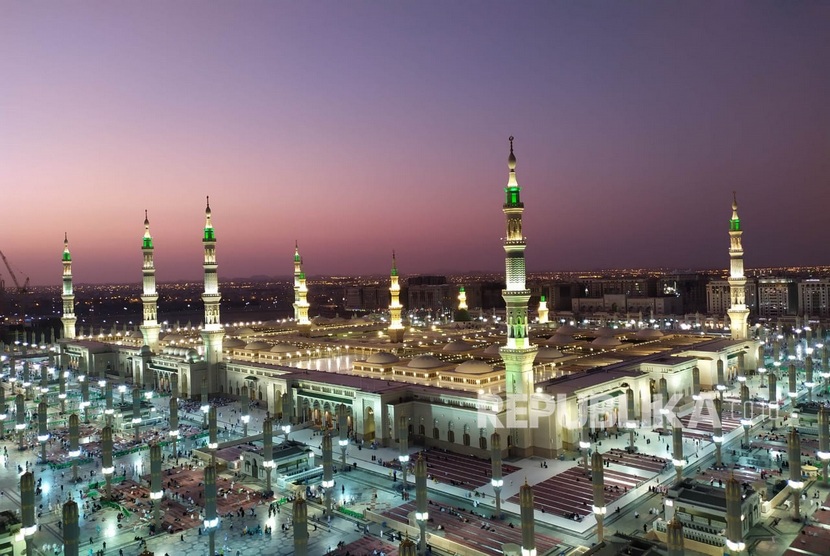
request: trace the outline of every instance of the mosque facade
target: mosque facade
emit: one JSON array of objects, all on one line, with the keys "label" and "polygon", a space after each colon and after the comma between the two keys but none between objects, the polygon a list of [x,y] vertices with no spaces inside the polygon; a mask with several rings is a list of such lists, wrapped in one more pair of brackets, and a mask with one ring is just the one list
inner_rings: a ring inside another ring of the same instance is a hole
[{"label": "mosque facade", "polygon": [[[731,310],[732,338],[616,328],[581,329],[571,325],[532,327],[525,270],[524,206],[516,174],[517,163],[511,136],[503,212],[505,216],[505,323],[498,332],[480,328],[415,329],[404,321],[395,255],[390,275],[389,326],[359,321],[321,322],[309,318],[306,281],[298,246],[294,253],[294,328],[275,323],[233,327],[221,322],[216,233],[208,198],[202,240],[204,252],[204,322],[199,326],[163,330],[158,318],[153,243],[146,214],[142,242],[144,316],[140,330],[129,331],[116,340],[76,337],[70,253],[66,239],[63,254],[63,337],[60,341],[62,363],[90,376],[121,381],[194,399],[204,393],[256,402],[281,424],[336,427],[338,406],[346,407],[350,432],[356,441],[396,446],[400,416],[408,420],[409,442],[488,458],[491,433],[500,431],[504,455],[553,457],[579,446],[579,411],[588,411],[594,428],[614,428],[625,419],[619,401],[633,394],[636,419],[646,419],[663,380],[681,407],[692,402],[696,389],[715,389],[720,365],[728,376],[738,376],[741,367],[755,369],[759,341],[746,338],[746,315],[741,294],[734,294]],[[743,291],[743,249],[735,202],[729,227],[732,293]],[[349,331],[349,340],[337,335]]]}]

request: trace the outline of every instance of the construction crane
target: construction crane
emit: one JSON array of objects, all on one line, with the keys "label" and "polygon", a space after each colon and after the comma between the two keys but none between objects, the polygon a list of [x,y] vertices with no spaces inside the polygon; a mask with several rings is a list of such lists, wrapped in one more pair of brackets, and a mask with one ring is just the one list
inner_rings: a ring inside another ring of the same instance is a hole
[{"label": "construction crane", "polygon": [[17,277],[13,271],[5,255],[0,250],[0,255],[14,283],[17,293],[24,294],[28,292],[29,282],[29,277],[26,277],[23,286],[21,287],[18,281]]}]

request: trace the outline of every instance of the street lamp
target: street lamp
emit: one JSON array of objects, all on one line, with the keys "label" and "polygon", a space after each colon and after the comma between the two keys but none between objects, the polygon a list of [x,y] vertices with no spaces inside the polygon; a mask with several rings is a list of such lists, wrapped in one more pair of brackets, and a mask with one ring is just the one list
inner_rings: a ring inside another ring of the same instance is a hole
[{"label": "street lamp", "polygon": [[285,435],[285,440],[287,443],[289,439],[289,435],[291,431],[291,425],[287,424],[288,425],[282,425],[281,428],[283,432]]}]

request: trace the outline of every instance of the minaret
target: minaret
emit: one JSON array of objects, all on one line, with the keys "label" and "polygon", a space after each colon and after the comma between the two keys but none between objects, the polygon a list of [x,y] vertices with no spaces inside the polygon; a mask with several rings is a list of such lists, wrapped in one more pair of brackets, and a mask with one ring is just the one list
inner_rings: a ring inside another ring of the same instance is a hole
[{"label": "minaret", "polygon": [[[503,211],[506,217],[507,234],[504,240],[504,248],[506,255],[506,288],[501,292],[506,304],[507,338],[506,345],[501,347],[500,354],[505,364],[506,394],[511,397],[524,396],[529,401],[529,397],[534,391],[533,364],[538,348],[529,342],[528,307],[531,292],[526,287],[526,278],[524,253],[526,245],[522,230],[522,217],[524,206],[520,198],[520,189],[516,177],[516,158],[513,151],[513,137],[510,136],[510,152],[508,160],[509,175]],[[530,432],[526,426],[511,430],[513,454],[525,458],[533,453]]]},{"label": "minaret", "polygon": [[733,191],[732,215],[729,232],[730,238],[730,273],[729,280],[731,305],[727,312],[730,320],[731,338],[735,340],[743,340],[747,338],[747,320],[749,312],[745,302],[745,290],[746,280],[744,274],[743,251],[741,239],[743,233],[737,211],[736,195]]},{"label": "minaret", "polygon": [[302,261],[298,247],[298,242],[295,240],[294,269],[294,302],[293,306],[294,310],[294,318],[295,322],[299,322],[299,304],[300,298],[299,294],[300,284],[300,277],[302,273]]},{"label": "minaret", "polygon": [[549,321],[549,311],[545,295],[541,295],[538,310],[538,324],[547,324]]},{"label": "minaret", "polygon": [[295,318],[298,331],[301,336],[310,336],[311,323],[308,316],[310,306],[307,300],[308,291],[305,274],[302,270],[302,259],[299,255],[297,244],[295,242]]},{"label": "minaret", "polygon": [[74,294],[72,278],[72,261],[70,252],[68,246],[68,239],[65,233],[64,245],[64,249],[62,257],[63,271],[63,289],[62,293],[63,309],[62,319],[63,327],[63,336],[67,339],[75,339],[75,331],[76,317],[74,311]]},{"label": "minaret", "polygon": [[218,391],[218,366],[222,358],[222,342],[224,334],[220,319],[220,306],[221,296],[218,285],[216,254],[215,252],[216,240],[215,234],[211,219],[211,210],[209,204],[208,196],[205,212],[206,220],[203,236],[204,256],[203,268],[204,272],[204,292],[202,296],[204,307],[204,326],[201,333],[204,347],[204,358],[207,363],[208,391],[213,392]]},{"label": "minaret", "polygon": [[464,286],[459,286],[458,303],[458,311],[464,311],[468,310],[468,307],[466,299],[466,294]]},{"label": "minaret", "polygon": [[141,297],[143,306],[143,323],[140,329],[144,339],[144,344],[150,347],[153,352],[157,352],[160,328],[157,321],[157,304],[158,296],[156,289],[153,241],[149,229],[149,222],[146,209],[145,211],[144,234],[142,242],[143,264],[143,293]]},{"label": "minaret", "polygon": [[388,328],[388,333],[391,342],[398,343],[403,341],[404,333],[404,328],[402,322],[402,306],[399,301],[401,288],[399,284],[398,271],[396,264],[396,258],[394,250],[392,256],[392,266],[390,274],[390,303],[389,307],[390,317],[390,324]]}]

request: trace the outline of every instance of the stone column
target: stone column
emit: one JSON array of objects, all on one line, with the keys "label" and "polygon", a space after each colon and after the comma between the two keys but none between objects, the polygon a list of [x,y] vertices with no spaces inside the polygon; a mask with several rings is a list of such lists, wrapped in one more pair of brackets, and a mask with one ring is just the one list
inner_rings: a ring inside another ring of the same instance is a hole
[{"label": "stone column", "polygon": [[330,434],[327,431],[324,435],[322,443],[323,469],[323,475],[322,486],[325,490],[325,502],[327,515],[332,515],[332,491],[334,487],[333,475],[332,452],[332,442]]},{"label": "stone column", "polygon": [[5,440],[5,422],[8,416],[7,411],[7,405],[5,389],[3,386],[0,386],[0,440]]},{"label": "stone column", "polygon": [[587,476],[588,470],[588,452],[591,446],[590,437],[590,417],[588,407],[588,401],[586,400],[582,402],[579,409],[581,424],[581,436],[579,446],[582,452],[583,460],[583,470]]},{"label": "stone column", "polygon": [[673,443],[673,462],[676,473],[676,481],[679,482],[682,478],[682,474],[685,463],[683,444],[682,425],[678,418],[676,420],[672,429]]},{"label": "stone column", "polygon": [[73,459],[73,463],[72,467],[73,473],[73,481],[78,482],[78,464],[77,459],[80,455],[79,442],[79,418],[76,413],[72,413],[69,417],[69,449],[68,456]]},{"label": "stone column", "polygon": [[426,554],[426,524],[429,518],[428,509],[427,478],[427,467],[426,462],[420,454],[415,465],[416,501],[416,511],[415,518],[420,530],[419,548],[418,551],[420,555]]},{"label": "stone column", "polygon": [[[594,504],[592,509],[596,519],[597,525],[597,533],[598,543],[604,542],[604,516],[606,513],[606,506],[604,492],[604,464],[603,459],[599,451],[595,451],[592,456],[592,468],[591,475],[593,491],[593,500]],[[522,514],[524,520],[524,506],[522,506]]]},{"label": "stone column", "polygon": [[274,467],[273,454],[273,420],[266,418],[263,422],[263,465],[266,470],[266,490],[265,494],[267,498],[270,498],[273,494],[271,474]]},{"label": "stone column", "polygon": [[503,486],[502,469],[502,460],[500,436],[496,431],[491,436],[491,484],[494,488],[495,504],[495,513],[497,518],[501,519],[501,501],[500,494]]},{"label": "stone column", "polygon": [[676,517],[667,524],[667,540],[668,556],[685,556],[684,544],[683,527],[682,523]]},{"label": "stone column", "polygon": [[23,394],[17,394],[15,399],[16,403],[16,424],[15,428],[18,434],[18,440],[19,448],[21,451],[25,449],[24,442],[24,432],[26,428],[25,419],[25,399]]},{"label": "stone column", "polygon": [[788,395],[791,400],[791,408],[794,410],[797,396],[797,378],[796,367],[794,363],[790,363],[788,371],[789,386],[789,390]]},{"label": "stone column", "polygon": [[777,375],[773,372],[769,374],[768,391],[768,402],[770,409],[777,409]]},{"label": "stone column", "polygon": [[203,422],[203,427],[208,427],[208,413],[209,409],[208,394],[208,384],[206,376],[201,382],[201,409],[204,415]]},{"label": "stone column", "polygon": [[214,406],[210,406],[208,413],[208,428],[209,432],[208,447],[211,452],[211,465],[215,465],[215,452],[218,447],[218,438],[217,415],[217,408]]},{"label": "stone column", "polygon": [[58,371],[59,385],[59,397],[61,405],[61,413],[65,413],[66,409],[66,374],[69,372],[63,368]]},{"label": "stone column", "polygon": [[723,392],[727,389],[724,370],[724,363],[722,359],[718,359],[716,364],[717,374],[717,383],[716,388],[719,393],[719,396],[722,401],[723,398]]},{"label": "stone column", "polygon": [[800,507],[801,491],[803,488],[801,464],[801,452],[800,437],[796,428],[792,428],[789,435],[788,442],[788,458],[790,474],[790,478],[788,482],[792,492],[793,506],[793,519],[800,522]]},{"label": "stone column", "polygon": [[742,506],[741,487],[737,480],[731,475],[726,483],[726,517],[727,525],[726,529],[727,535],[727,548],[734,554],[741,554],[745,549],[745,543],[743,542],[742,519]]},{"label": "stone column", "polygon": [[136,442],[140,442],[140,434],[141,412],[140,408],[141,400],[141,390],[137,387],[133,387],[132,394],[133,415],[132,422],[135,433],[135,438]]},{"label": "stone column", "polygon": [[205,467],[204,475],[205,483],[205,516],[204,525],[209,537],[209,556],[213,556],[216,554],[215,547],[215,532],[219,524],[219,520],[217,516],[216,499],[217,488],[216,487],[216,470],[213,463]]},{"label": "stone column", "polygon": [[667,411],[666,407],[668,403],[668,397],[667,380],[662,376],[659,380],[660,412],[661,418],[661,434],[665,435],[669,434],[668,429]]},{"label": "stone column", "polygon": [[62,529],[64,549],[63,556],[79,556],[79,550],[80,534],[78,521],[79,517],[78,505],[74,500],[70,499],[63,505],[62,512],[62,518],[63,524]]},{"label": "stone column", "polygon": [[718,397],[714,398],[715,414],[713,417],[713,436],[712,438],[716,448],[716,463],[717,467],[721,467],[723,465],[722,458],[722,452],[723,434],[721,417],[722,415],[722,398]]},{"label": "stone column", "polygon": [[695,366],[692,370],[692,389],[693,399],[696,401],[700,399],[700,372],[699,367]]},{"label": "stone column", "polygon": [[150,464],[151,476],[150,497],[153,502],[153,514],[156,534],[161,533],[161,527],[160,510],[162,503],[163,492],[161,475],[162,459],[161,446],[154,442],[150,447]]},{"label": "stone column", "polygon": [[634,441],[635,431],[637,427],[637,421],[635,417],[635,403],[633,390],[629,387],[626,391],[627,412],[625,425],[629,432],[629,443],[628,450],[631,454],[635,452]]},{"label": "stone column", "polygon": [[401,415],[398,419],[399,454],[399,460],[402,471],[402,498],[406,500],[407,484],[407,478],[409,463],[408,429],[408,417]]},{"label": "stone column", "polygon": [[521,522],[522,542],[521,549],[523,555],[534,556],[536,553],[534,524],[535,522],[534,513],[533,492],[526,480],[524,485],[520,487],[520,500]]},{"label": "stone column", "polygon": [[110,426],[106,426],[101,430],[102,448],[102,473],[105,477],[106,482],[107,498],[111,500],[112,498],[112,476],[114,472],[113,457],[113,446],[112,429]]},{"label": "stone column", "polygon": [[740,392],[740,396],[742,412],[742,416],[740,423],[742,426],[744,434],[743,444],[748,449],[750,445],[749,436],[749,432],[751,424],[751,414],[752,408],[749,393],[749,389],[746,383],[741,383]]},{"label": "stone column", "polygon": [[21,475],[20,481],[21,501],[22,531],[25,541],[27,556],[32,556],[33,552],[33,536],[37,529],[35,518],[35,495],[34,476],[32,472],[28,471]]},{"label": "stone column", "polygon": [[89,397],[89,377],[82,375],[78,377],[81,385],[81,391],[82,399],[81,406],[83,410],[84,421],[87,425],[90,421],[89,416],[89,408],[90,404]]},{"label": "stone column", "polygon": [[814,378],[814,371],[813,360],[811,356],[807,355],[805,358],[805,385],[808,390],[808,402],[812,402],[813,389],[815,385]]},{"label": "stone column", "polygon": [[172,448],[174,457],[178,459],[177,442],[179,435],[178,403],[178,399],[174,394],[169,401],[169,435],[172,440]]},{"label": "stone column", "polygon": [[107,379],[105,387],[105,413],[104,411],[106,417],[105,421],[106,425],[112,426],[113,422],[114,407],[113,404],[113,386],[111,381]]},{"label": "stone column", "polygon": [[348,422],[346,408],[345,404],[340,404],[338,407],[339,444],[341,452],[341,470],[345,470],[346,466],[346,453],[348,445]]},{"label": "stone column", "polygon": [[47,461],[46,452],[46,444],[49,439],[49,434],[47,426],[48,412],[48,406],[45,401],[41,401],[38,405],[38,440],[41,445],[41,463],[45,465]]},{"label": "stone column", "polygon": [[295,556],[308,556],[307,550],[308,544],[307,505],[305,500],[300,495],[294,500],[293,507],[293,520],[294,552]]},{"label": "stone column", "polygon": [[817,456],[822,462],[822,472],[823,482],[827,487],[828,483],[828,464],[830,464],[830,413],[825,406],[821,406],[818,413],[818,430],[819,448],[817,452]]}]

